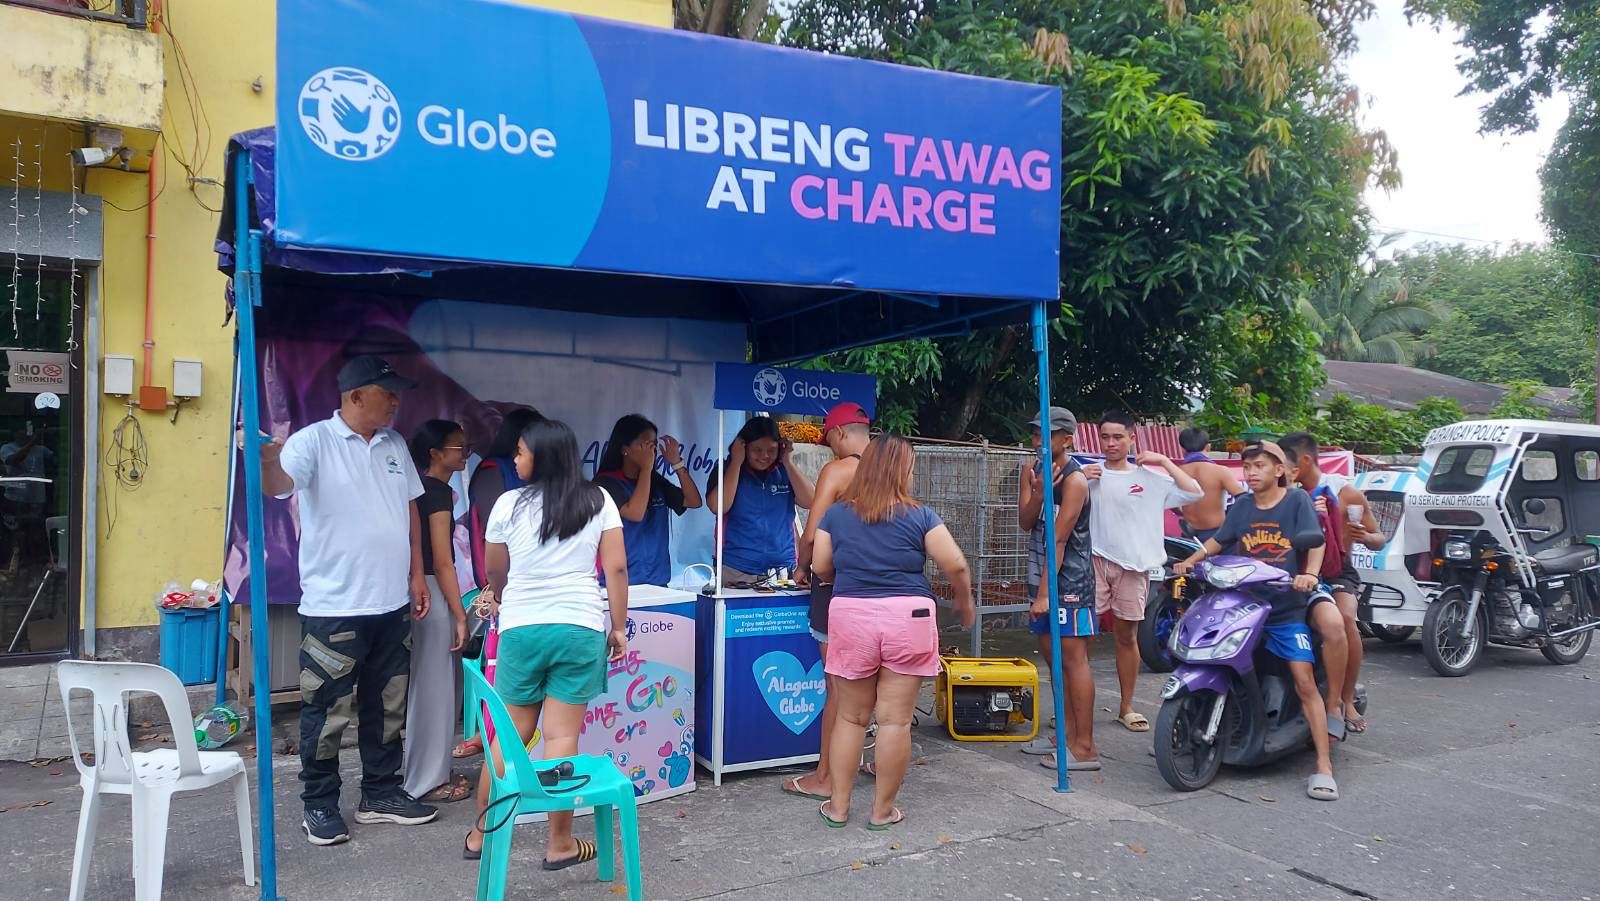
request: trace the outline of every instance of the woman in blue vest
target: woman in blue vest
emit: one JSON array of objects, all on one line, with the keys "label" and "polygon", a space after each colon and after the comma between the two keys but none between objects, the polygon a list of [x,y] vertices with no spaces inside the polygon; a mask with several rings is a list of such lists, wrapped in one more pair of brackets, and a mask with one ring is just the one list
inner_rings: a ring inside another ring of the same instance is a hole
[{"label": "woman in blue vest", "polygon": [[795,506],[810,508],[814,500],[814,484],[792,462],[792,444],[781,436],[776,422],[769,417],[755,417],[746,422],[732,443],[725,465],[728,482],[726,493],[719,491],[714,472],[705,492],[707,503],[724,514],[723,563],[724,585],[748,585],[765,579],[769,570],[794,567],[796,558],[795,527]]},{"label": "woman in blue vest", "polygon": [[657,470],[658,430],[655,424],[639,414],[629,414],[617,420],[597,469],[595,482],[613,497],[622,519],[630,585],[668,585],[672,575],[669,547],[669,513],[678,515],[702,505],[701,495],[681,457],[680,445],[672,436],[659,437],[659,450],[680,484],[675,484]]}]

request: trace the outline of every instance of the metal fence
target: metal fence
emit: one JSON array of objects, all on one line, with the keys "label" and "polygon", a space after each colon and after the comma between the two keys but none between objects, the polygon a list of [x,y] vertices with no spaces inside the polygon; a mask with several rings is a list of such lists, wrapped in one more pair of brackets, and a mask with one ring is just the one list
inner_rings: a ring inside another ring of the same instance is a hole
[{"label": "metal fence", "polygon": [[[1033,453],[1016,447],[974,446],[953,446],[918,444],[913,495],[940,515],[969,560],[978,617],[970,639],[972,656],[981,656],[981,641],[986,616],[996,625],[1008,624],[1015,614],[1025,612],[1031,604],[1026,579],[1027,535],[1019,528],[1017,516],[1019,473],[1024,464],[1034,460]],[[930,563],[929,574],[935,593],[945,602],[952,600],[951,586]]]}]

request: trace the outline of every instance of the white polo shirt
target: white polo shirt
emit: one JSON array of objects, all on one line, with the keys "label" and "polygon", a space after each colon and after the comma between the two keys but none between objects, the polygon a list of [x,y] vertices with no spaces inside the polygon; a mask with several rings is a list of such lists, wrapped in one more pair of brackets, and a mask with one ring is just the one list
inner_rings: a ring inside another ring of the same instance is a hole
[{"label": "white polo shirt", "polygon": [[368,443],[336,414],[293,434],[285,443],[281,456],[282,469],[293,479],[299,503],[299,568],[302,592],[299,612],[310,617],[339,617],[373,615],[394,611],[408,604],[411,555],[409,503],[424,492],[404,439],[392,429],[380,429]]}]

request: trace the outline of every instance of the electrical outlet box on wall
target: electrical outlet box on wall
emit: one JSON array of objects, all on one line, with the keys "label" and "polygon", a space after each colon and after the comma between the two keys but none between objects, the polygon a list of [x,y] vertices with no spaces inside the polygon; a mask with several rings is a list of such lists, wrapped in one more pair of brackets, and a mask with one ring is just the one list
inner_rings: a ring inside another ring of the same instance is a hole
[{"label": "electrical outlet box on wall", "polygon": [[104,359],[102,384],[105,395],[126,397],[132,395],[134,390],[134,360],[132,356],[114,355],[105,355]]},{"label": "electrical outlet box on wall", "polygon": [[173,370],[172,394],[175,398],[190,399],[199,398],[202,393],[203,368],[201,361],[192,359],[173,359]]}]

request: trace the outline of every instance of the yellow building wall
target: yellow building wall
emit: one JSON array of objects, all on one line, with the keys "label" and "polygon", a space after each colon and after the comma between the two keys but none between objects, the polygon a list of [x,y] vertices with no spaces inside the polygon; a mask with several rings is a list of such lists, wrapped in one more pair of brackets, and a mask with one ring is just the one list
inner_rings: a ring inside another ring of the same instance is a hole
[{"label": "yellow building wall", "polygon": [[[224,3],[213,0],[167,0],[163,35],[166,87],[156,201],[153,384],[170,387],[173,357],[202,360],[205,397],[184,407],[175,424],[169,415],[135,412],[149,448],[147,477],[136,491],[120,489],[99,460],[102,487],[99,505],[97,628],[155,625],[154,593],[167,581],[220,578],[227,476],[233,326],[223,326],[225,278],[217,271],[213,243],[219,221],[227,139],[235,132],[271,124],[274,112],[274,4]],[[102,353],[135,357],[137,377],[142,383],[147,175],[99,169],[91,171],[86,188],[105,197],[105,261],[101,271]],[[671,0],[579,0],[530,4],[671,27]],[[99,397],[101,451],[111,446],[112,432],[128,410],[123,403]],[[23,122],[20,127],[45,129],[52,148],[80,133],[82,127]],[[46,189],[68,190],[65,165],[46,175]],[[10,144],[7,121],[0,117],[0,143]],[[9,147],[0,147],[0,174],[7,171]],[[24,136],[25,157],[32,158],[32,141]]]}]

